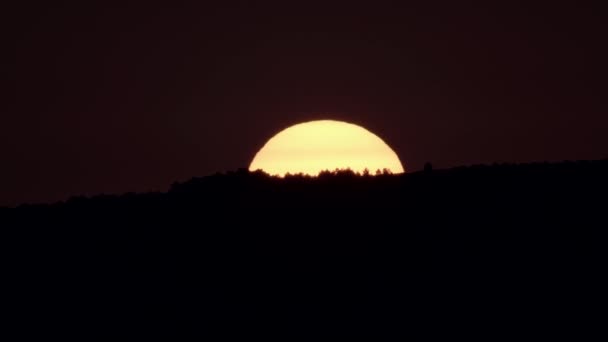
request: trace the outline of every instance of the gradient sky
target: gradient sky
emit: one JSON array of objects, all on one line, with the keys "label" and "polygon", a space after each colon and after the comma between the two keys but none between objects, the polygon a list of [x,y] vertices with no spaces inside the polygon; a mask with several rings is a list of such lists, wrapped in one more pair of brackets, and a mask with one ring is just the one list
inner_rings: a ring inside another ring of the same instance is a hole
[{"label": "gradient sky", "polygon": [[601,1],[543,2],[483,2],[465,7],[460,1],[366,1],[361,5],[352,2],[308,1],[194,1],[188,4],[175,1],[133,3],[91,0],[30,4],[22,2],[2,11],[2,85],[5,90],[0,106],[0,205],[65,199],[72,195],[157,190],[166,190],[172,182],[248,166],[255,153],[273,134],[295,123],[317,119],[343,120],[364,126],[384,139],[399,155],[407,171],[418,170],[428,160],[438,168],[479,163],[608,158],[607,71],[606,23]]}]

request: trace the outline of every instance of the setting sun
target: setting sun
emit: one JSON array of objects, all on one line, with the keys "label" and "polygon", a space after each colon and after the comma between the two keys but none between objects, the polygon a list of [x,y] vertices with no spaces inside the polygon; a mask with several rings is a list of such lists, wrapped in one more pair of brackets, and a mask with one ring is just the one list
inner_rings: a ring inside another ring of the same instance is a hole
[{"label": "setting sun", "polygon": [[270,139],[258,152],[251,163],[249,170],[254,171],[260,169],[271,175],[283,176],[288,173],[294,174],[301,173],[316,176],[322,170],[350,169],[356,172],[362,172],[367,168],[372,175],[377,170],[387,169],[394,173],[403,173],[404,169],[397,155],[382,139],[362,127],[345,122],[329,120],[318,120],[294,125],[281,131]]}]

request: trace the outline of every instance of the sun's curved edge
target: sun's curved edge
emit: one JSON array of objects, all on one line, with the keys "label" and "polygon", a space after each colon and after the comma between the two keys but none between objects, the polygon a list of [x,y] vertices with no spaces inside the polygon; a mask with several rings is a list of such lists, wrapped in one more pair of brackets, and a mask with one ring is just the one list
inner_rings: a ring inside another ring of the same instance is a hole
[{"label": "sun's curved edge", "polygon": [[[406,173],[405,168],[399,157],[392,147],[384,141],[381,137],[362,126],[349,122],[331,119],[322,119],[296,123],[283,128],[273,135],[264,144],[255,154],[248,168],[249,172],[262,172],[270,176],[283,178],[298,175],[310,177],[319,177],[325,175],[343,173],[351,173],[357,176],[369,176],[401,174]],[[395,171],[391,167],[373,170],[366,168],[354,171],[349,168],[337,168],[333,170],[319,170],[317,174],[312,174],[308,172],[298,172],[292,173],[288,172],[276,173],[269,172],[256,166],[256,162],[267,147],[272,145],[276,141],[282,138],[282,136],[290,131],[296,130],[304,126],[309,126],[313,124],[323,125],[328,123],[343,126],[348,126],[354,130],[361,131],[371,136],[376,139],[384,146],[386,150],[396,162],[397,168]]]}]

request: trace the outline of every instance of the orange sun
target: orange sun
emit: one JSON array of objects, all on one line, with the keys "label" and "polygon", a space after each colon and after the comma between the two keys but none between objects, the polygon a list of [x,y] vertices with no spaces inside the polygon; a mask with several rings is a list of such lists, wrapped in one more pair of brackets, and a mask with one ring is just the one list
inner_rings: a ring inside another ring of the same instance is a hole
[{"label": "orange sun", "polygon": [[254,171],[260,169],[271,175],[283,176],[288,173],[294,174],[301,173],[316,176],[321,170],[350,169],[356,172],[362,172],[367,168],[372,174],[377,170],[387,169],[394,173],[403,173],[404,169],[397,155],[382,139],[362,127],[345,122],[330,120],[320,120],[297,124],[283,130],[271,138],[258,152],[251,163],[249,170]]}]

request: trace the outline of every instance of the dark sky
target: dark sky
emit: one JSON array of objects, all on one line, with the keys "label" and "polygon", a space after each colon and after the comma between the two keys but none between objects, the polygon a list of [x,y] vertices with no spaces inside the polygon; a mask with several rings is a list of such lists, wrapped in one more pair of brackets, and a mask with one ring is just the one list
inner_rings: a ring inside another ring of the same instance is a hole
[{"label": "dark sky", "polygon": [[358,123],[382,137],[399,155],[407,170],[418,170],[428,160],[438,168],[479,163],[608,158],[606,11],[598,5],[582,1],[537,3],[508,1],[465,5],[460,1],[366,1],[363,5],[322,1],[196,1],[189,4],[174,1],[133,3],[91,0],[87,1],[26,3],[2,11],[2,85],[5,90],[0,109],[0,205],[57,200],[78,194],[119,193],[130,191],[166,190],[172,182],[246,166],[265,140],[281,129],[301,121],[328,118]]}]

